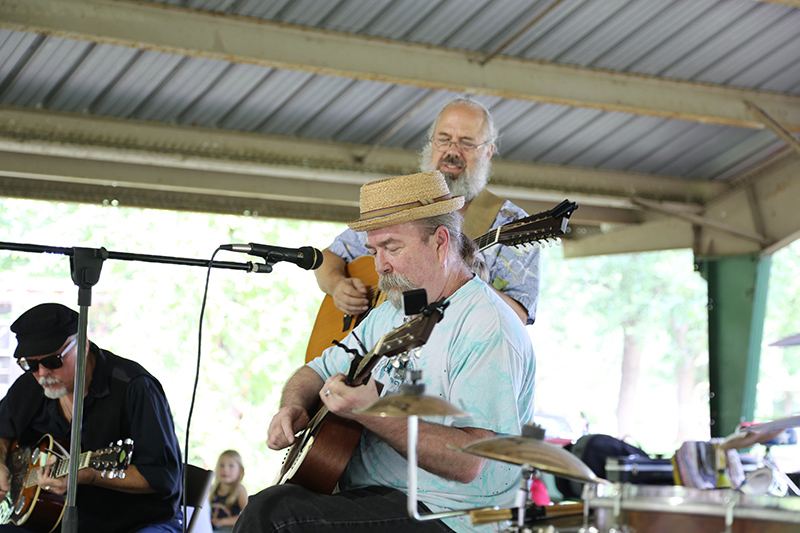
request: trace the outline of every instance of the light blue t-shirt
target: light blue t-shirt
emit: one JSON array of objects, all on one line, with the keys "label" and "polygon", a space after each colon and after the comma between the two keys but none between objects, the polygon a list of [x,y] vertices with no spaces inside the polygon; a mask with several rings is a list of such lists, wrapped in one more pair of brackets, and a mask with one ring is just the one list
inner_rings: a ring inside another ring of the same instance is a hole
[{"label": "light blue t-shirt", "polygon": [[[530,338],[516,315],[487,285],[476,277],[464,285],[450,298],[442,320],[435,326],[426,344],[411,359],[406,370],[421,370],[426,395],[438,396],[469,413],[467,417],[427,417],[426,421],[457,427],[476,427],[490,430],[502,435],[519,435],[524,424],[533,420],[535,360]],[[468,484],[448,480],[418,469],[418,499],[435,512],[491,506],[511,507],[521,482],[520,468],[512,464],[489,460],[480,476]],[[372,432],[365,431],[340,481],[340,487],[347,489],[371,485],[391,486],[408,493],[408,461]],[[366,347],[371,349],[381,336],[404,324],[404,313],[386,302],[371,312],[355,331]],[[337,372],[347,373],[350,357],[342,348],[333,347],[308,364],[324,380]],[[372,377],[384,385],[382,396],[398,392],[404,376],[392,363],[393,359],[383,359],[373,368]],[[468,515],[444,520],[446,524],[457,532],[488,531],[491,526],[472,527]],[[358,346],[351,333],[343,342],[352,348]]]},{"label": "light blue t-shirt", "polygon": [[[490,273],[490,283],[498,290],[504,293],[524,306],[528,312],[527,324],[532,324],[535,318],[539,292],[540,254],[538,248],[525,247],[521,249],[498,244],[490,247],[481,252]],[[348,263],[369,253],[365,246],[366,240],[366,232],[358,232],[348,229],[337,237],[329,247],[330,251]],[[527,216],[523,210],[506,199],[491,227],[496,228]]]}]

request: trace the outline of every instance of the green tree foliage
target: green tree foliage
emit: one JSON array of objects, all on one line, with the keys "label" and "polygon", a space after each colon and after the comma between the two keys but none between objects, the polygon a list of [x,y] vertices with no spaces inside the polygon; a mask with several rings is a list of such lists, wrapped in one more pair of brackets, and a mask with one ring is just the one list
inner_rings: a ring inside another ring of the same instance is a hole
[{"label": "green tree foliage", "polygon": [[773,347],[769,345],[781,339],[800,333],[800,289],[798,289],[800,277],[800,241],[797,241],[773,255],[770,275],[768,299],[764,330],[764,341],[762,348],[756,415],[761,420],[775,420],[800,413],[800,353],[800,346]]},{"label": "green tree foliage", "polygon": [[[540,366],[537,402],[549,411],[552,398],[544,399],[543,394],[557,394],[559,399],[573,405],[587,416],[594,432],[602,432],[638,441],[655,452],[669,451],[675,444],[691,438],[707,438],[708,407],[702,383],[707,382],[706,348],[707,324],[705,312],[707,298],[704,281],[693,269],[690,251],[654,252],[564,260],[557,249],[546,249],[543,261],[542,293],[537,321],[532,334],[535,345],[543,343],[551,353],[536,349]],[[548,386],[551,379],[560,385],[557,393]],[[550,371],[555,356],[560,362]]]}]

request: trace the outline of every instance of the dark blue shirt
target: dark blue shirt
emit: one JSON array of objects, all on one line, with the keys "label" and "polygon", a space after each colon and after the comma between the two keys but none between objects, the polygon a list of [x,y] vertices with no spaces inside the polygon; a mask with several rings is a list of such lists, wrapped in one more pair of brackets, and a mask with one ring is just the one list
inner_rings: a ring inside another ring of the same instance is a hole
[{"label": "dark blue shirt", "polygon": [[[123,533],[137,530],[146,525],[168,522],[178,514],[181,491],[181,455],[170,408],[161,384],[138,363],[99,349],[92,343],[91,351],[96,358],[88,393],[84,400],[84,412],[81,436],[81,449],[88,451],[101,449],[118,440],[129,438],[134,441],[132,463],[146,479],[155,493],[147,494],[131,494],[84,484],[78,485],[76,499],[79,529],[86,532]],[[32,374],[24,374],[17,379],[0,403],[0,437],[23,444],[34,444],[47,433],[67,443],[71,436],[70,425],[60,412],[58,400],[48,399]]]}]

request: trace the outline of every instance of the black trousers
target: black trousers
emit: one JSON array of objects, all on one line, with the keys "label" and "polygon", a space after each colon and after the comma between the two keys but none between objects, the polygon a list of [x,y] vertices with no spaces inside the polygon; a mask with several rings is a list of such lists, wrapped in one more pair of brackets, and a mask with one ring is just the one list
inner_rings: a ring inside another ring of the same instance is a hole
[{"label": "black trousers", "polygon": [[[342,492],[332,495],[322,495],[296,485],[286,484],[267,488],[249,498],[248,503],[234,526],[234,533],[390,533],[399,532],[440,533],[453,531],[439,520],[417,521],[408,516],[406,494],[395,489],[377,486]],[[419,504],[421,514],[430,512],[424,505]]]}]

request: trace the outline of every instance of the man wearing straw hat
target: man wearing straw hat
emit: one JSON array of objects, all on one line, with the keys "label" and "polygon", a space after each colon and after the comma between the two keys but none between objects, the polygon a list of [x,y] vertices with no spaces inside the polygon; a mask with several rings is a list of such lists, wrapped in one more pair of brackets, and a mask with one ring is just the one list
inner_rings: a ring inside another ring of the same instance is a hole
[{"label": "man wearing straw hat", "polygon": [[296,372],[285,385],[279,409],[268,429],[268,446],[280,450],[294,442],[296,433],[305,427],[320,401],[334,414],[357,421],[366,428],[339,481],[340,493],[323,495],[294,484],[276,485],[253,495],[233,529],[237,532],[375,532],[475,531],[467,516],[425,521],[410,519],[407,510],[408,477],[406,420],[353,414],[382,396],[396,393],[411,370],[421,370],[428,395],[439,397],[470,413],[464,418],[449,417],[420,422],[418,446],[420,514],[490,506],[511,506],[521,478],[518,467],[451,450],[448,445],[462,447],[475,440],[502,435],[519,435],[525,422],[532,420],[535,367],[534,353],[523,325],[492,288],[472,273],[471,264],[474,245],[460,234],[461,217],[457,212],[464,202],[463,196],[452,197],[442,174],[435,172],[391,178],[365,184],[361,190],[361,218],[348,226],[367,235],[367,246],[374,257],[381,289],[389,294],[388,302],[379,306],[343,341],[349,348],[358,349],[358,338],[369,348],[384,334],[402,325],[406,318],[399,302],[403,290],[425,288],[429,303],[445,298],[449,306],[416,357],[378,361],[366,385],[351,388],[343,380],[351,359],[344,349],[334,346]]},{"label": "man wearing straw hat", "polygon": [[[492,156],[495,151],[498,132],[489,110],[477,101],[467,98],[459,98],[450,101],[442,108],[429,129],[427,142],[420,153],[420,169],[424,172],[439,170],[445,177],[452,194],[464,196],[465,203],[460,210],[464,218],[463,232],[474,239],[492,229],[526,216],[525,212],[517,206],[490,193],[486,188],[489,178]],[[496,245],[479,254],[488,269],[488,281],[526,324],[532,324],[535,317],[539,288],[539,250],[535,249],[528,251]],[[358,315],[368,310],[367,287],[361,279],[348,277],[344,265],[369,254],[364,245],[364,234],[347,229],[323,252],[324,262],[315,272],[319,288],[332,297],[337,308],[347,315]]]}]

